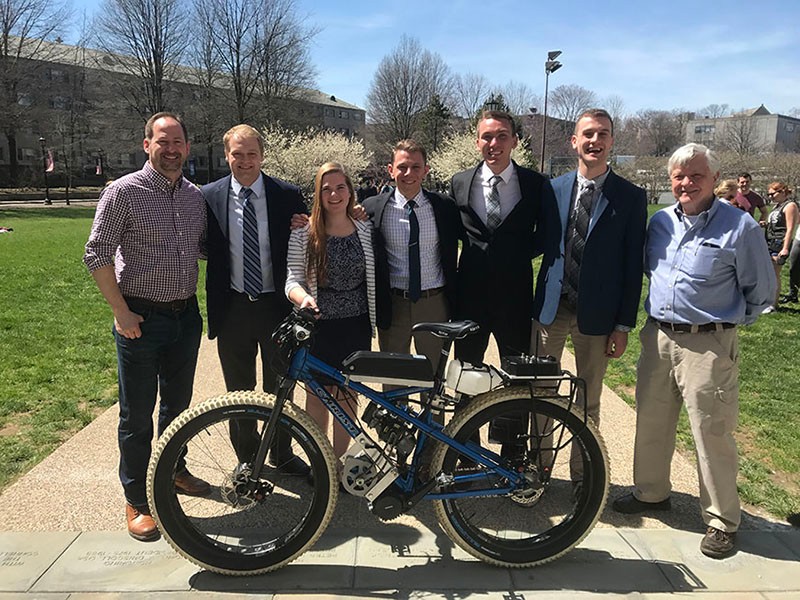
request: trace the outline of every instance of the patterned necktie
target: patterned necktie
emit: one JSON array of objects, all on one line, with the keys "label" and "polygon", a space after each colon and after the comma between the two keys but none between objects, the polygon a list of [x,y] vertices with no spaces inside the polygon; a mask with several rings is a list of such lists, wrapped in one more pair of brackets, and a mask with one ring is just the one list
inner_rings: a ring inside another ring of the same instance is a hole
[{"label": "patterned necktie", "polygon": [[573,307],[577,307],[579,277],[583,253],[587,238],[591,214],[593,196],[595,187],[593,182],[588,181],[580,192],[574,207],[573,222],[573,234],[571,238],[571,250],[566,258],[565,287],[568,301]]},{"label": "patterned necktie", "polygon": [[502,179],[500,176],[494,175],[489,180],[491,188],[487,201],[487,226],[489,230],[493,232],[500,224],[502,219],[501,215],[500,198],[498,189],[498,185]]},{"label": "patterned necktie", "polygon": [[408,250],[409,272],[408,297],[412,302],[416,302],[421,296],[421,267],[420,263],[419,226],[419,222],[414,210],[416,206],[416,202],[410,199],[405,206],[409,223],[409,237]]},{"label": "patterned necktie", "polygon": [[254,192],[249,188],[241,188],[240,197],[243,201],[243,276],[244,290],[252,299],[258,297],[262,292],[262,276],[258,230],[255,209],[250,199]]}]

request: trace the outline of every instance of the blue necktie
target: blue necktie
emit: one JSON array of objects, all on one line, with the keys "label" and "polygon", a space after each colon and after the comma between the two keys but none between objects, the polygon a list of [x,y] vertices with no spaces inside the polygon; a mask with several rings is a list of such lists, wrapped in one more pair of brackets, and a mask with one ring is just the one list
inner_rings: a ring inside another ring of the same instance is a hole
[{"label": "blue necktie", "polygon": [[252,190],[248,188],[242,188],[240,196],[243,200],[243,267],[244,291],[253,299],[259,296],[262,292],[262,276],[258,229],[255,209],[250,199],[253,194]]},{"label": "blue necktie", "polygon": [[412,200],[407,202],[406,209],[410,228],[408,249],[409,271],[408,296],[412,302],[416,302],[421,297],[421,273],[420,258],[419,235],[419,223],[414,210],[416,202]]}]

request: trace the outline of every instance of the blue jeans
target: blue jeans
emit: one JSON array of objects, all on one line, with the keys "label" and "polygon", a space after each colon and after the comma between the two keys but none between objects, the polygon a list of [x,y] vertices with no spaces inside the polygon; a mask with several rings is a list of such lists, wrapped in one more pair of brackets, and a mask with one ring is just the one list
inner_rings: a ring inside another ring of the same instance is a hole
[{"label": "blue jeans", "polygon": [[153,437],[153,415],[157,394],[160,390],[158,429],[159,436],[178,414],[188,407],[192,396],[194,378],[202,330],[202,321],[195,297],[181,313],[137,306],[135,302],[129,302],[130,309],[145,318],[140,325],[142,336],[137,339],[125,338],[114,330],[118,358],[119,406],[118,442],[120,451],[119,475],[127,502],[138,508],[147,508],[146,477]]}]

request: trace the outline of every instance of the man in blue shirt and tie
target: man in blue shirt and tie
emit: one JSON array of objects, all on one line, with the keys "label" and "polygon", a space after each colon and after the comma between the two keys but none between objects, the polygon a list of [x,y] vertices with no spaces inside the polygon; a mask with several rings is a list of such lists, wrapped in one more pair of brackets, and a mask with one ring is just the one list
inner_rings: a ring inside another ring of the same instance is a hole
[{"label": "man in blue shirt and tie", "polygon": [[699,549],[710,558],[722,558],[734,552],[741,511],[736,485],[738,458],[734,436],[738,415],[738,350],[737,325],[751,325],[774,298],[776,285],[764,236],[756,222],[740,210],[714,198],[713,190],[719,175],[719,160],[707,147],[694,143],[678,148],[667,163],[676,205],[657,212],[650,221],[645,248],[645,272],[651,280],[645,307],[649,318],[640,334],[641,352],[637,370],[637,419],[634,464],[634,491],[614,501],[613,509],[627,514],[670,509],[670,464],[674,450],[677,421],[681,406],[685,402],[696,447],[702,516],[708,528]]}]

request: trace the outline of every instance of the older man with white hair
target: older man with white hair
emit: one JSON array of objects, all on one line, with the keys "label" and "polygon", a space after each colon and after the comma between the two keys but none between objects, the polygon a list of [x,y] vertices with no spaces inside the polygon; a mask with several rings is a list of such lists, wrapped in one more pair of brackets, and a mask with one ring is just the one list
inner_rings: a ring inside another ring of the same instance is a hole
[{"label": "older man with white hair", "polygon": [[645,249],[645,271],[651,282],[645,306],[649,319],[640,333],[641,353],[637,371],[637,419],[634,464],[634,491],[614,501],[613,509],[627,514],[670,509],[670,467],[681,403],[685,403],[696,447],[702,516],[708,528],[700,546],[702,554],[719,559],[733,553],[741,511],[736,485],[738,458],[733,432],[738,420],[738,350],[737,325],[751,325],[775,297],[775,281],[765,240],[757,223],[740,210],[715,198],[713,189],[720,173],[718,158],[701,144],[688,144],[675,151],[667,166],[677,204],[656,213],[650,221]]}]

